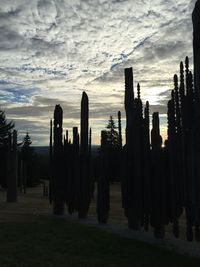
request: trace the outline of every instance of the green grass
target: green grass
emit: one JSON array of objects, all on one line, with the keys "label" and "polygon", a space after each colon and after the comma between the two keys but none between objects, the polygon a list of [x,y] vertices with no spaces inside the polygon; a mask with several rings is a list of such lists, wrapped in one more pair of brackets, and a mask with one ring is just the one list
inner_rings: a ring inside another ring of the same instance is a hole
[{"label": "green grass", "polygon": [[140,242],[119,237],[113,234],[105,232],[97,228],[74,223],[70,223],[61,219],[46,218],[42,217],[34,217],[33,220],[26,222],[11,222],[7,223],[3,222],[0,223],[0,267],[7,266],[13,267],[15,266],[26,267],[33,266],[42,267],[53,266],[57,267],[61,266],[73,267],[77,266],[84,267],[104,267],[108,266],[112,267],[116,266],[123,267],[138,267],[136,266],[145,267],[145,266],[152,267],[169,267],[200,266],[200,259],[191,258],[184,256],[153,246]]}]

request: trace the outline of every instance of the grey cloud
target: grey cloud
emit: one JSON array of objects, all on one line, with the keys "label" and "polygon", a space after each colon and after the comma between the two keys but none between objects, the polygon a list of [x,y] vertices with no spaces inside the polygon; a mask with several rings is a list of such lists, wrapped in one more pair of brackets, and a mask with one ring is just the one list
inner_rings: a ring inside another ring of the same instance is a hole
[{"label": "grey cloud", "polygon": [[8,50],[13,49],[20,48],[24,41],[24,37],[20,35],[15,31],[6,26],[1,26],[0,29],[0,50]]},{"label": "grey cloud", "polygon": [[5,19],[7,20],[14,17],[18,16],[21,11],[21,9],[19,8],[12,9],[11,7],[11,9],[5,12],[1,11],[1,8],[0,11],[0,20],[4,20]]},{"label": "grey cloud", "polygon": [[[117,0],[109,1],[99,0],[85,1],[75,0],[71,2],[67,0],[51,0],[29,1],[28,6],[26,0],[19,0],[15,1],[2,1],[0,12],[0,54],[1,58],[0,71],[0,80],[15,83],[25,88],[39,88],[40,92],[34,92],[30,99],[32,104],[28,107],[21,107],[20,99],[13,98],[15,107],[8,105],[8,112],[10,116],[18,115],[27,119],[40,118],[44,121],[48,116],[52,116],[54,105],[59,102],[63,106],[65,118],[78,121],[80,114],[80,92],[87,89],[91,102],[91,118],[105,118],[119,109],[123,109],[124,67],[134,66],[134,82],[140,81],[144,97],[153,96],[155,87],[163,88],[164,92],[157,96],[158,105],[153,107],[152,111],[158,109],[164,114],[168,93],[165,88],[173,88],[173,74],[179,71],[179,62],[187,55],[192,58],[192,33],[191,14],[195,1],[177,0],[177,2],[161,0],[149,1],[129,0],[123,1]],[[8,98],[21,92],[10,90]],[[0,84],[2,88],[6,88],[7,84]],[[20,88],[16,84],[13,88]]]},{"label": "grey cloud", "polygon": [[163,114],[162,115],[167,113],[167,107],[164,102],[163,105],[150,105],[150,114],[153,114],[153,112],[159,112],[159,114]]},{"label": "grey cloud", "polygon": [[51,101],[46,105],[44,104],[47,100],[45,102],[44,98],[41,102],[41,98],[38,104],[37,100],[33,105],[15,107],[11,107],[7,106],[6,109],[6,114],[9,114],[7,115],[14,118],[14,119],[19,117],[22,118],[27,118],[28,121],[31,118],[38,118],[38,122],[40,119],[51,118],[53,115],[54,109],[56,104],[61,104],[62,102],[62,107],[64,111],[64,114],[71,118],[77,119],[79,116],[80,110],[75,107],[69,103],[63,103],[62,101],[58,100],[55,99],[55,102]]},{"label": "grey cloud", "polygon": [[40,48],[41,49],[55,49],[64,44],[65,44],[65,42],[50,40],[48,41],[36,36],[30,39],[31,43],[32,41],[32,46],[38,49]]}]

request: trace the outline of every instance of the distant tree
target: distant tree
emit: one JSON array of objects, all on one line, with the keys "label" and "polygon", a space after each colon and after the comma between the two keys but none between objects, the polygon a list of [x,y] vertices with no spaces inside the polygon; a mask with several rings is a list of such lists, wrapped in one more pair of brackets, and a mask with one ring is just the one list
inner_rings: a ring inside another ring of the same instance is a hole
[{"label": "distant tree", "polygon": [[31,146],[32,142],[31,138],[28,133],[27,133],[23,140],[23,143],[21,151],[22,169],[22,179],[21,179],[23,190],[24,188],[24,192],[26,192],[26,186],[30,187],[35,186],[39,183],[39,178],[37,162],[38,161],[37,156],[34,152],[34,150]]},{"label": "distant tree", "polygon": [[115,124],[115,122],[112,116],[109,117],[108,123],[106,127],[106,132],[107,140],[105,140],[106,146],[107,146],[107,150],[109,162],[109,166],[108,168],[110,180],[113,182],[114,181],[119,181],[120,177],[119,164],[119,152],[121,148],[120,136],[118,131],[118,127]]},{"label": "distant tree", "polygon": [[114,121],[112,116],[110,116],[110,118],[106,127],[107,131],[107,144],[109,148],[114,149],[118,149],[120,146],[119,134],[117,130],[118,127],[116,127],[115,122],[116,121]]},{"label": "distant tree", "polygon": [[30,157],[33,151],[31,147],[30,146],[32,143],[32,141],[28,133],[27,133],[23,140],[22,151],[22,155],[23,159],[25,159]]},{"label": "distant tree", "polygon": [[6,183],[7,171],[7,161],[6,150],[8,143],[8,138],[12,131],[14,127],[14,123],[12,121],[8,122],[6,118],[5,112],[2,110],[0,110],[0,160],[1,164],[0,177],[0,185],[4,188],[6,187],[7,181]]},{"label": "distant tree", "polygon": [[4,144],[8,137],[11,132],[11,131],[14,127],[14,123],[12,121],[8,122],[6,119],[6,116],[4,111],[0,110],[0,146],[2,146]]}]

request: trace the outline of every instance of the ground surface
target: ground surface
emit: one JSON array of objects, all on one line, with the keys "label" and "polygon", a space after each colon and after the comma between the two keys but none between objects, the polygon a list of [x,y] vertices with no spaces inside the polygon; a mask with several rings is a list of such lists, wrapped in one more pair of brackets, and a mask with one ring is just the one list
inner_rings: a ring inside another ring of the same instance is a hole
[{"label": "ground surface", "polygon": [[[88,220],[79,222],[76,215],[70,217],[66,215],[61,220],[52,216],[52,208],[49,204],[47,199],[42,196],[42,188],[39,187],[28,190],[26,195],[20,194],[18,203],[5,203],[5,192],[0,191],[0,266],[88,266],[150,266],[200,266],[200,258],[191,258],[187,256],[178,254],[173,251],[178,251],[184,253],[189,253],[194,256],[199,254],[200,249],[200,245],[194,242],[192,243],[185,242],[184,240],[178,241],[170,237],[169,232],[166,241],[156,241],[153,237],[152,233],[137,233],[128,230],[126,220],[123,215],[120,202],[120,190],[119,185],[112,185],[111,210],[111,216],[110,223],[106,226],[98,226],[95,214],[95,203],[92,203]],[[158,247],[158,245],[170,248],[171,251]],[[151,244],[146,244],[135,239],[142,240]]]}]

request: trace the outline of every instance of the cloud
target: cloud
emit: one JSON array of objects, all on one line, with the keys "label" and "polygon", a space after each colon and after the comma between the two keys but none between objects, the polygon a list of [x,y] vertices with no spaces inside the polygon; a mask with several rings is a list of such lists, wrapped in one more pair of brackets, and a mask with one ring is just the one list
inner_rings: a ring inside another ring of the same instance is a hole
[{"label": "cloud", "polygon": [[[166,113],[166,105],[173,83],[173,74],[179,72],[179,62],[189,55],[192,69],[192,26],[191,15],[195,1],[178,0],[175,2],[171,0],[134,0],[114,0],[110,1],[102,0],[71,1],[67,0],[31,0],[27,6],[27,0],[14,0],[12,1],[2,1],[0,9],[0,105],[7,110],[8,116],[18,120],[18,126],[23,128],[26,120],[29,128],[33,131],[52,116],[54,105],[59,102],[63,107],[67,128],[79,123],[81,94],[84,89],[88,93],[90,101],[90,114],[92,122],[96,120],[103,122],[96,126],[93,122],[94,132],[98,137],[102,126],[110,114],[114,114],[120,109],[123,113],[124,90],[124,68],[134,66],[134,83],[141,82],[141,93],[144,101],[149,100],[152,107],[151,112],[158,110],[162,114]],[[48,124],[46,123],[45,130],[48,134]],[[31,128],[30,121],[34,122]],[[39,135],[35,135],[39,141]],[[47,133],[46,144],[48,139]]]}]

